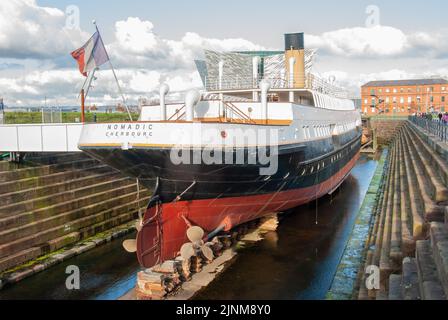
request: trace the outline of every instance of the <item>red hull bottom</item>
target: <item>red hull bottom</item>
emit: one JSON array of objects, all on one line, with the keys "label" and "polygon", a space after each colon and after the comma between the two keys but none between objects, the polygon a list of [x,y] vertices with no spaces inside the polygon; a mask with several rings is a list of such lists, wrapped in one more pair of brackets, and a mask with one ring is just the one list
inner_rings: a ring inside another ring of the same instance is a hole
[{"label": "red hull bottom", "polygon": [[225,225],[225,229],[229,230],[238,225],[264,216],[272,213],[279,212],[302,205],[330,193],[342,183],[355,165],[359,157],[359,153],[354,157],[341,170],[329,179],[311,187],[284,191],[261,195],[200,200],[172,202],[148,209],[144,217],[144,226],[137,236],[137,254],[140,264],[145,267],[149,267],[166,260],[176,257],[182,244],[189,241],[186,236],[187,225],[184,217],[193,224],[201,227],[209,233],[220,226]]}]

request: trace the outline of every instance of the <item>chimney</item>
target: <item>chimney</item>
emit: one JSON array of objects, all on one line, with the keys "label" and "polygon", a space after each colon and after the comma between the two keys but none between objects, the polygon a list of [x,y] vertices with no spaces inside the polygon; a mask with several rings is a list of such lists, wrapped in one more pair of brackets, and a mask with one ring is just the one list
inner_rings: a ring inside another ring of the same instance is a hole
[{"label": "chimney", "polygon": [[297,89],[305,88],[305,63],[304,40],[304,33],[294,33],[292,34],[285,34],[285,55],[286,73],[288,77],[289,87]]}]

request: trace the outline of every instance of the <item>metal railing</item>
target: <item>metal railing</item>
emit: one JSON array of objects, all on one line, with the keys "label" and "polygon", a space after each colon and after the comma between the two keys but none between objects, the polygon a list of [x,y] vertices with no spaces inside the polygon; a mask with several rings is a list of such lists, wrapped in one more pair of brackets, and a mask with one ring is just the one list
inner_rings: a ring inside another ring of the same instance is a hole
[{"label": "metal railing", "polygon": [[423,116],[417,116],[409,116],[408,119],[413,123],[423,129],[427,131],[429,134],[439,138],[442,142],[447,142],[448,138],[448,123],[445,122],[438,119],[430,119]]},{"label": "metal railing", "polygon": [[[251,90],[259,88],[259,84],[262,78],[257,79],[244,77],[235,77],[231,78],[225,78],[220,81],[217,78],[213,79],[206,79],[205,87],[209,91],[220,91],[243,90]],[[309,73],[305,77],[304,79],[295,79],[296,82],[304,81],[304,89],[314,90],[318,92],[334,96],[340,98],[349,98],[349,93],[343,89],[328,82],[313,74]],[[281,78],[270,78],[268,77],[263,80],[270,82],[272,89],[292,89],[296,88],[296,83],[291,83],[287,79]]]}]

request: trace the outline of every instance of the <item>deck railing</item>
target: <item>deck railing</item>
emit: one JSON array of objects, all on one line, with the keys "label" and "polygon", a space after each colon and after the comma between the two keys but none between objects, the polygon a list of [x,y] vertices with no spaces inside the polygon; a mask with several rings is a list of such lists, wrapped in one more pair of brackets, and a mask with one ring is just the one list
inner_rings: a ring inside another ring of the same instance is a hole
[{"label": "deck railing", "polygon": [[[221,91],[244,90],[248,90],[259,89],[259,84],[262,78],[256,79],[244,77],[236,77],[234,78],[225,78],[220,81],[216,78],[212,79],[206,79],[206,83],[205,85],[208,91]],[[345,90],[328,82],[314,74],[308,73],[303,80],[304,84],[304,89],[314,90],[318,92],[334,96],[340,98],[348,98],[351,96]],[[291,83],[287,79],[281,78],[265,78],[266,81],[270,82],[272,89],[284,89],[297,88],[296,83]],[[301,80],[299,79],[295,79],[296,82]]]},{"label": "deck railing", "polygon": [[423,116],[417,116],[413,115],[415,116],[409,116],[409,120],[413,123],[425,130],[430,134],[435,136],[439,138],[442,142],[447,142],[448,138],[448,123],[445,122],[438,119],[430,119]]}]

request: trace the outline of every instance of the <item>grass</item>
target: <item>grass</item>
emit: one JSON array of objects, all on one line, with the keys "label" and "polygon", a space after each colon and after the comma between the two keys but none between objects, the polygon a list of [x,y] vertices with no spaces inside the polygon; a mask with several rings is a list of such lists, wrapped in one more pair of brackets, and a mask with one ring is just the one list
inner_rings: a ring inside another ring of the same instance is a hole
[{"label": "grass", "polygon": [[[42,112],[5,112],[5,124],[29,124],[42,123]],[[97,122],[118,122],[129,121],[128,113],[96,113]],[[79,122],[81,118],[81,112],[62,112],[62,123],[68,123]],[[93,122],[94,118],[94,113],[90,112],[85,114],[85,118],[86,122]],[[137,113],[133,113],[132,116],[133,120],[135,120],[139,117]]]}]

